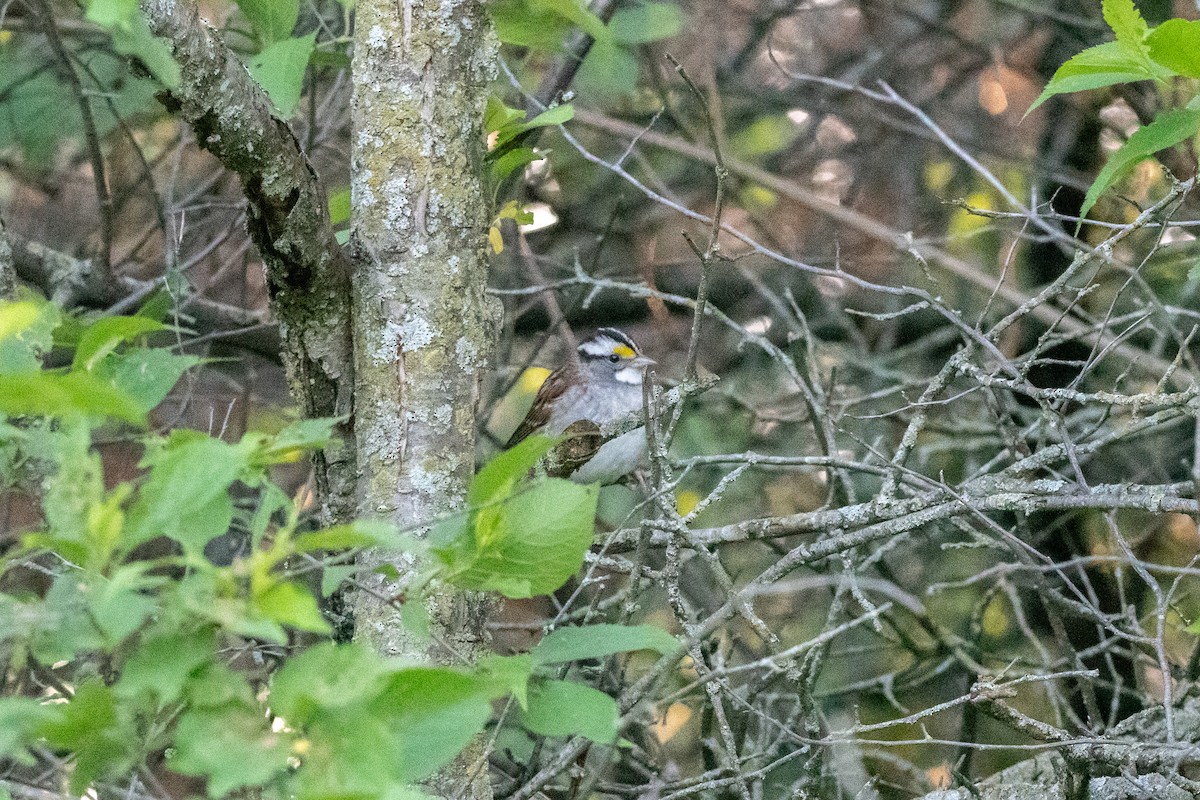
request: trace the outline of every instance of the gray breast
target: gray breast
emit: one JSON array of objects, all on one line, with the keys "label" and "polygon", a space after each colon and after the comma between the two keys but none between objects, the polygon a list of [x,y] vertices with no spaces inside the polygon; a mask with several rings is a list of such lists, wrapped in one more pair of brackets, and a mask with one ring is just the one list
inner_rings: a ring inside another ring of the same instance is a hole
[{"label": "gray breast", "polygon": [[591,420],[602,426],[642,408],[642,387],[612,381],[600,392],[590,385],[586,388],[577,386],[567,390],[556,404],[545,429],[548,435],[559,435],[572,423],[581,419]]}]

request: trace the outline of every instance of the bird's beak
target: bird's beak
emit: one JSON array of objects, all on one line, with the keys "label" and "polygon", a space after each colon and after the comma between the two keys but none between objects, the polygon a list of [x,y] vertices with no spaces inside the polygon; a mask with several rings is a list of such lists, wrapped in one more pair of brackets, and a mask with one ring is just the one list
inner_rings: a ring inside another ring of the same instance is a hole
[{"label": "bird's beak", "polygon": [[632,366],[639,369],[653,366],[657,364],[655,360],[646,356],[639,356],[634,359]]}]

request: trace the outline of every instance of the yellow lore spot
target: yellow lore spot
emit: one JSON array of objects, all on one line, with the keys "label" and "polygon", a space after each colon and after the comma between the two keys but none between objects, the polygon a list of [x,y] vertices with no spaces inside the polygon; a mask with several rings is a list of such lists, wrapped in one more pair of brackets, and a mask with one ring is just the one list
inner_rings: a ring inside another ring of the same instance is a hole
[{"label": "yellow lore spot", "polygon": [[636,355],[632,348],[623,344],[618,344],[613,349],[613,353],[622,357],[632,359]]}]

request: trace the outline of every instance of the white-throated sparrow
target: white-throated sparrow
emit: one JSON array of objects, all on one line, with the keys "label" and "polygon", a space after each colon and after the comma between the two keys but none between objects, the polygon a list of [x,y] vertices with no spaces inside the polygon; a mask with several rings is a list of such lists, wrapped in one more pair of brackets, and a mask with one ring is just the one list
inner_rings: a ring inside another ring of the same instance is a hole
[{"label": "white-throated sparrow", "polygon": [[529,411],[506,445],[511,447],[533,433],[557,437],[569,428],[574,435],[581,427],[572,423],[594,424],[589,436],[596,446],[575,449],[565,474],[576,483],[612,483],[636,468],[646,452],[645,428],[639,427],[603,442],[606,427],[625,418],[642,408],[642,389],[645,368],[655,362],[642,354],[636,343],[624,333],[614,328],[602,328],[578,345],[578,366],[570,364],[553,371],[541,386]]}]

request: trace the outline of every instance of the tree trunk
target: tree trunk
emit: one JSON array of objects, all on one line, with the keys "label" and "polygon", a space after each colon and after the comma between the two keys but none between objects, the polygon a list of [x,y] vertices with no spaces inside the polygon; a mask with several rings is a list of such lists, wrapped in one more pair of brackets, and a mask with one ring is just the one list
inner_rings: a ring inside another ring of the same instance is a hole
[{"label": "tree trunk", "polygon": [[[419,528],[441,514],[461,507],[474,467],[476,401],[492,347],[496,310],[485,295],[487,206],[482,181],[484,146],[482,123],[497,50],[483,4],[477,0],[419,3],[408,0],[360,0],[356,8],[352,117],[353,269],[352,307],[355,357],[355,426],[359,475],[359,511],[363,516],[388,517],[404,528]],[[376,574],[363,578],[371,591],[359,592],[355,600],[356,637],[386,654],[453,664],[473,657],[483,641],[487,602],[480,596],[444,587],[430,602],[434,646],[415,639],[402,627],[397,609],[387,601],[404,587]],[[433,788],[446,796],[489,795],[486,769],[469,750]],[[397,554],[372,550],[359,558],[368,569],[400,560]],[[474,787],[464,790],[462,777],[473,768]]]}]

